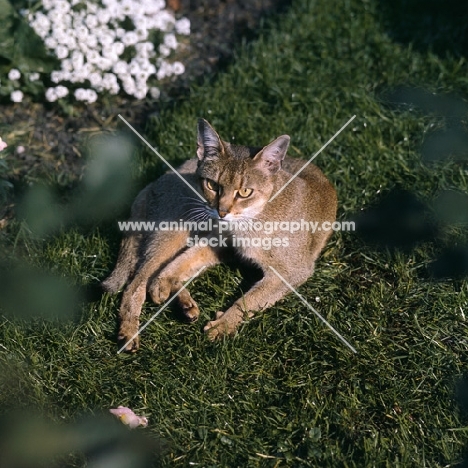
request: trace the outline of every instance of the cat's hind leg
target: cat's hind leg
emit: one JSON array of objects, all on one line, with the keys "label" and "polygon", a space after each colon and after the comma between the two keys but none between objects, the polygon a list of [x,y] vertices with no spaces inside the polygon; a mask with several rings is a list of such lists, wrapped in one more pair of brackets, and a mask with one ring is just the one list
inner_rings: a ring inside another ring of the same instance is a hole
[{"label": "cat's hind leg", "polygon": [[119,341],[126,351],[135,352],[139,346],[139,339],[138,335],[139,325],[139,318],[144,301],[146,297],[148,282],[152,275],[153,275],[165,265],[170,263],[186,246],[187,232],[183,231],[175,233],[172,232],[163,234],[159,233],[149,244],[146,248],[146,252],[144,256],[144,260],[140,265],[134,277],[124,290],[119,313],[120,324],[118,336]]}]

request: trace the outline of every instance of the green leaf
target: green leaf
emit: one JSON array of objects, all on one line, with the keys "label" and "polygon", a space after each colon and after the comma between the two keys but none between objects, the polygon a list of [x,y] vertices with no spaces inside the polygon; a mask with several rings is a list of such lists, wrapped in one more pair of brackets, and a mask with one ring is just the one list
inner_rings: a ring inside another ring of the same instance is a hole
[{"label": "green leaf", "polygon": [[5,69],[14,67],[18,68],[23,72],[50,72],[59,67],[59,61],[48,52],[45,47],[42,40],[19,14],[15,10],[8,0],[0,0],[0,22],[3,26],[0,29],[0,63]]}]

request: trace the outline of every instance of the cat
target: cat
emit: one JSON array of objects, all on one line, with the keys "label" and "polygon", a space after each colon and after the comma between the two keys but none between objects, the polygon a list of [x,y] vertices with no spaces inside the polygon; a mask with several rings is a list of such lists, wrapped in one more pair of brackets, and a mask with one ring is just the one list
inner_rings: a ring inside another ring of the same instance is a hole
[{"label": "cat", "polygon": [[[114,294],[125,285],[119,314],[120,324],[118,339],[126,351],[135,352],[139,347],[139,317],[147,292],[156,304],[161,304],[181,289],[183,284],[203,268],[211,267],[234,255],[260,269],[263,277],[225,312],[220,312],[203,328],[211,340],[234,333],[244,318],[273,305],[291,291],[284,280],[296,289],[312,275],[316,261],[331,234],[330,230],[317,230],[313,232],[304,228],[293,232],[271,231],[271,226],[278,227],[284,223],[302,220],[331,223],[335,221],[337,205],[336,190],[318,167],[311,164],[294,177],[306,162],[286,156],[290,141],[289,135],[282,135],[264,147],[234,145],[222,140],[212,126],[205,119],[198,119],[197,157],[187,161],[178,168],[178,174],[168,172],[142,190],[133,202],[130,220],[163,222],[198,221],[201,227],[188,229],[124,233],[116,265],[109,277],[102,282],[103,290]],[[198,319],[199,308],[187,289],[183,289],[175,299],[189,321]],[[202,222],[212,223],[211,230],[203,231]],[[258,229],[262,224],[270,226],[270,231]],[[203,237],[206,241],[194,242]]]}]

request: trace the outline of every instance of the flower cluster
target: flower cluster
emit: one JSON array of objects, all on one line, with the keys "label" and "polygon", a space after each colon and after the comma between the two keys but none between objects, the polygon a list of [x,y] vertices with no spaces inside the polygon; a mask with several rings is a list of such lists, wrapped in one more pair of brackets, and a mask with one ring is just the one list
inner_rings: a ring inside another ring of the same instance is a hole
[{"label": "flower cluster", "polygon": [[[141,100],[149,93],[156,99],[159,95],[159,89],[155,86],[151,86],[164,78],[184,73],[186,67],[180,62],[170,63],[169,56],[179,47],[178,36],[190,34],[190,22],[187,18],[176,19],[171,11],[165,9],[165,0],[95,0],[98,4],[81,0],[42,0],[42,10],[24,10],[23,14],[27,17],[31,26],[43,40],[46,47],[54,53],[61,62],[61,68],[52,72],[49,79],[57,85],[46,89],[46,100],[53,102],[68,95],[70,86],[74,89],[74,97],[78,100],[90,103],[96,101],[99,93],[105,91],[111,94],[117,94],[122,90],[129,95]],[[22,101],[22,91],[13,91],[10,98],[16,102]],[[17,70],[11,70],[9,76],[10,80],[18,80],[22,74]],[[29,75],[30,82],[37,77]]]}]

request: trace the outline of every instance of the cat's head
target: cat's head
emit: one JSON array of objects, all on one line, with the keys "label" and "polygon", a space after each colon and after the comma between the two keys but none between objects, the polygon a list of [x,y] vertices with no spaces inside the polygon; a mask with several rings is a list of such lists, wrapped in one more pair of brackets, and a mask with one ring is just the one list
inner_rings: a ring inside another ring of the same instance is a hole
[{"label": "cat's head", "polygon": [[200,178],[201,187],[205,197],[211,207],[216,210],[220,217],[230,221],[243,218],[253,218],[260,213],[272,194],[275,184],[275,180],[280,169],[289,145],[290,137],[286,135],[281,136],[265,147],[250,147],[231,144],[221,140],[217,133],[205,119],[198,119],[198,142],[197,155],[199,160],[197,174]]}]

